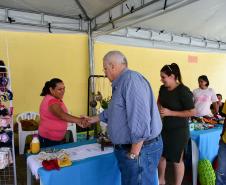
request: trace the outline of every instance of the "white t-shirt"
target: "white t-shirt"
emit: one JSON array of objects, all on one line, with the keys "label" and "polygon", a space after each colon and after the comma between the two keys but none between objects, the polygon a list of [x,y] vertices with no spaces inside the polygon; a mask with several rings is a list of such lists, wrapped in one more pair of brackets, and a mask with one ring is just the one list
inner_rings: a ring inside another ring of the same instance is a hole
[{"label": "white t-shirt", "polygon": [[218,100],[216,95],[213,89],[212,88],[202,89],[198,88],[193,91],[195,107],[197,112],[196,116],[203,116],[208,115],[212,116],[212,111],[211,113],[210,107],[212,103],[213,102],[217,102]]}]

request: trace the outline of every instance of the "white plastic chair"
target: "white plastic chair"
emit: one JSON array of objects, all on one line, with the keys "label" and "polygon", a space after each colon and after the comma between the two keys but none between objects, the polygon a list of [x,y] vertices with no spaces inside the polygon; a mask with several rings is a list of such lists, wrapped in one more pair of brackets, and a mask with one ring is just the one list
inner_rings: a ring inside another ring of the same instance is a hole
[{"label": "white plastic chair", "polygon": [[39,116],[39,114],[35,112],[25,112],[20,114],[19,114],[16,119],[16,120],[18,124],[18,130],[19,146],[19,154],[24,154],[24,153],[26,138],[29,135],[38,134],[38,130],[29,131],[25,131],[22,129],[22,125],[20,121],[23,120],[37,120],[37,119]]},{"label": "white plastic chair", "polygon": [[74,143],[75,142],[77,141],[77,133],[76,124],[70,123],[68,123],[67,130],[70,130],[72,133]]}]

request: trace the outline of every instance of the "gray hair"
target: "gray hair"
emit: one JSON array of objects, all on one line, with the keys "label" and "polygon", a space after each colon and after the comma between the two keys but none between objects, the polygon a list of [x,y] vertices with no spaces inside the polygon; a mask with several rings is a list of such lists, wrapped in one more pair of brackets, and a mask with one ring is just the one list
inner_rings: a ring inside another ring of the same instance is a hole
[{"label": "gray hair", "polygon": [[128,64],[127,60],[123,53],[119,51],[111,51],[109,52],[104,56],[103,61],[111,61],[109,60],[113,57],[116,58],[116,62],[121,63],[119,64],[123,64],[127,66]]}]

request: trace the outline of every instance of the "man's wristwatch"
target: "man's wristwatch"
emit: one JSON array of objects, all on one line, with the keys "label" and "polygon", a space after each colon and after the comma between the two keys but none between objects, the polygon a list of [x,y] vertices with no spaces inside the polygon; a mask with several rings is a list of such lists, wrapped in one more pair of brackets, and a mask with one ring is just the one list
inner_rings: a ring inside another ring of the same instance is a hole
[{"label": "man's wristwatch", "polygon": [[128,155],[127,155],[129,159],[136,160],[134,159],[138,159],[138,156],[132,153],[128,153]]}]

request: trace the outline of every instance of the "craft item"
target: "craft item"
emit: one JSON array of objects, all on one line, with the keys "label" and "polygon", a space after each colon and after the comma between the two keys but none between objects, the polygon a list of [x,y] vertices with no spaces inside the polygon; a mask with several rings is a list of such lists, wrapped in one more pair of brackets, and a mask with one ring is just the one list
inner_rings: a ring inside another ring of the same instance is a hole
[{"label": "craft item", "polygon": [[1,90],[0,100],[4,102],[11,100],[13,100],[13,93],[9,90],[8,89],[5,91],[6,90],[2,91]]},{"label": "craft item", "polygon": [[50,170],[55,169],[59,169],[59,167],[64,167],[69,166],[73,163],[72,162],[69,155],[66,151],[62,149],[63,150],[57,151],[43,151],[38,154],[39,155],[38,159],[43,161],[42,164],[45,169]]},{"label": "craft item", "polygon": [[42,161],[42,165],[44,169],[49,170],[53,170],[54,169],[59,170],[60,169],[58,163],[57,159],[53,159],[49,160],[46,160]]},{"label": "craft item", "polygon": [[205,123],[214,124],[216,124],[218,122],[212,118],[208,118],[204,117],[203,120]]},{"label": "craft item", "polygon": [[1,147],[0,150],[0,169],[3,169],[10,165],[13,161],[12,158],[12,156],[10,148],[6,147]]},{"label": "craft item", "polygon": [[0,116],[7,116],[8,114],[8,109],[6,108],[0,107]]},{"label": "craft item", "polygon": [[216,176],[211,163],[209,160],[203,159],[205,160],[200,160],[198,164],[198,168],[199,180],[201,185],[215,185]]},{"label": "craft item", "polygon": [[57,158],[59,167],[64,167],[72,165],[72,161],[70,159],[68,155],[64,154],[60,155],[62,156],[58,156],[58,160]]},{"label": "craft item", "polygon": [[8,166],[8,159],[7,161],[8,157],[8,153],[3,151],[0,151],[0,169],[3,169]]},{"label": "craft item", "polygon": [[0,86],[6,87],[8,83],[9,79],[6,77],[0,77]]},{"label": "craft item", "polygon": [[9,137],[6,133],[2,133],[4,134],[0,134],[0,142],[7,143],[8,142],[10,138]]},{"label": "craft item", "polygon": [[7,99],[9,100],[13,100],[13,93],[9,90],[6,91]]},{"label": "craft item", "polygon": [[0,127],[8,127],[10,125],[11,121],[11,117],[9,116],[3,116],[5,117],[0,117]]},{"label": "craft item", "polygon": [[101,102],[103,98],[103,97],[100,91],[99,90],[95,96],[96,101],[97,101]]},{"label": "craft item", "polygon": [[59,158],[59,156],[62,156],[64,154],[69,156],[69,155],[64,149],[56,151],[57,150],[53,150],[49,151],[48,149],[45,151],[41,151],[38,155],[39,160],[49,160]]}]

